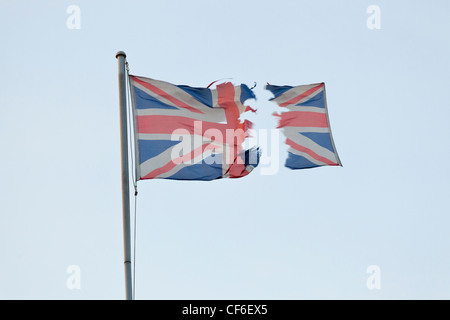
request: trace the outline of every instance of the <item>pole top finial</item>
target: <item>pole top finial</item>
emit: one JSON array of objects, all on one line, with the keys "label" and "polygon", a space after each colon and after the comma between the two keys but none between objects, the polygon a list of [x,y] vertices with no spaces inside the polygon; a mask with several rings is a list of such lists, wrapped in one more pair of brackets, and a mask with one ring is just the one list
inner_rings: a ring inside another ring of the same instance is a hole
[{"label": "pole top finial", "polygon": [[116,58],[118,58],[118,56],[123,56],[125,59],[126,55],[125,52],[121,51],[118,51],[116,54]]}]

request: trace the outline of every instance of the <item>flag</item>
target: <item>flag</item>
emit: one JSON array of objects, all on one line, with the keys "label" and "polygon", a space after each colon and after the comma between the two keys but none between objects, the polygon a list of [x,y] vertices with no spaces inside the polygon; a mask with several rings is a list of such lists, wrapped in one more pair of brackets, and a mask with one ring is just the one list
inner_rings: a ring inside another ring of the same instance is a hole
[{"label": "flag", "polygon": [[267,84],[266,89],[270,91],[275,96],[270,100],[277,103],[279,106],[288,109],[280,114],[273,114],[279,118],[278,128],[282,128],[284,134],[286,138],[286,143],[289,147],[285,166],[292,169],[298,169],[311,168],[321,166],[334,166],[341,165],[332,136],[330,127],[326,100],[325,83],[320,83],[316,84],[293,86],[278,86]]},{"label": "flag", "polygon": [[235,178],[246,176],[258,165],[260,154],[259,148],[254,147],[244,151],[242,145],[248,136],[252,123],[246,119],[243,123],[239,119],[241,113],[254,110],[244,105],[246,100],[255,98],[254,92],[243,84],[236,86],[229,82],[218,84],[215,89],[193,87],[182,85],[176,85],[166,82],[143,77],[130,75],[130,84],[135,124],[136,172],[138,180],[155,178],[179,180],[211,180],[228,177]]}]

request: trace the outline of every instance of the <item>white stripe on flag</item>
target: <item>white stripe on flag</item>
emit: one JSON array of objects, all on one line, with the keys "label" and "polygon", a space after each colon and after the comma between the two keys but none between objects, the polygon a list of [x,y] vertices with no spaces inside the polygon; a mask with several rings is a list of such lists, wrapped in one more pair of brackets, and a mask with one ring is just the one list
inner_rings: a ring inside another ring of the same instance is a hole
[{"label": "white stripe on flag", "polygon": [[295,127],[287,126],[282,128],[285,132],[289,132],[290,134],[306,132],[323,133],[329,133],[330,131],[328,127]]},{"label": "white stripe on flag", "polygon": [[325,108],[314,107],[302,106],[290,105],[290,106],[285,107],[291,111],[311,112],[322,113],[326,113],[326,112]]}]

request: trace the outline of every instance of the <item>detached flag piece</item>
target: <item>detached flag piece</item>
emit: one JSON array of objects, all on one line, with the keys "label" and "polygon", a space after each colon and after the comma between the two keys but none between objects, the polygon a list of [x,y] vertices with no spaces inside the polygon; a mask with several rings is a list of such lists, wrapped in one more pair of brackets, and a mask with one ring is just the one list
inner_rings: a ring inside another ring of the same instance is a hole
[{"label": "detached flag piece", "polygon": [[304,85],[294,87],[290,86],[276,86],[267,84],[265,88],[273,93],[275,97],[269,100],[276,102],[281,107],[286,107],[289,111],[274,115],[280,118],[278,128],[283,128],[283,132],[286,137],[286,144],[290,146],[285,166],[292,169],[300,169],[311,168],[321,166],[333,166],[342,165],[338,156],[332,137],[328,116],[325,89],[325,83],[320,83],[316,84]]},{"label": "detached flag piece", "polygon": [[175,85],[162,81],[130,75],[131,90],[133,102],[133,109],[135,118],[136,162],[137,176],[139,180],[157,178],[179,180],[211,180],[228,177],[237,178],[247,175],[258,165],[260,153],[258,147],[243,151],[242,147],[252,123],[247,120],[241,123],[239,118],[242,113],[251,109],[243,105],[246,100],[255,98],[253,92],[245,85],[235,86],[228,82],[217,85],[216,89],[198,88],[181,85]]}]

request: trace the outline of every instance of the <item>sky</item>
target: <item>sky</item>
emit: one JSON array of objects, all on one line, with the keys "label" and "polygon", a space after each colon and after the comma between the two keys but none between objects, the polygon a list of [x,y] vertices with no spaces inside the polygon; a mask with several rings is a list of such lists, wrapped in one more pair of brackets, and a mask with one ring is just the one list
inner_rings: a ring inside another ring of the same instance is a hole
[{"label": "sky", "polygon": [[263,84],[296,85],[325,82],[330,120],[334,141],[344,167],[323,167],[305,170],[291,170],[285,167],[286,149],[280,132],[278,148],[267,149],[263,157],[280,161],[274,173],[263,174],[263,164],[246,177],[205,182],[199,181],[147,180],[138,182],[135,255],[135,299],[450,299],[450,225],[448,196],[450,171],[444,160],[450,156],[450,138],[448,88],[450,77],[449,1],[437,0],[431,2],[398,0],[242,1],[136,1],[50,1],[0,0],[0,61],[0,144],[3,151],[0,160],[0,299],[125,299],[124,283],[118,85],[116,51],[125,51],[131,74],[187,85],[203,87],[220,78],[253,86],[257,99],[250,104],[259,110],[252,118],[256,129],[274,130],[277,121],[271,115],[277,108]]}]

